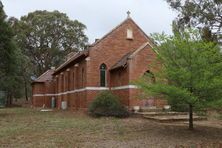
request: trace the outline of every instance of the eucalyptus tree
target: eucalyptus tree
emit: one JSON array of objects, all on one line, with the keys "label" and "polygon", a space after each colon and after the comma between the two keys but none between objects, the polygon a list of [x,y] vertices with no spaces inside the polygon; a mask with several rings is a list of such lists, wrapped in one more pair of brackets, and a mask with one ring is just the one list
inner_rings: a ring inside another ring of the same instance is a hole
[{"label": "eucalyptus tree", "polygon": [[80,22],[76,20],[70,20],[67,15],[58,11],[48,12],[50,11],[36,11],[30,13],[27,15],[20,18],[20,20],[13,18],[10,19],[10,22],[16,32],[16,39],[19,45],[23,52],[30,60],[33,66],[34,74],[38,76],[44,72],[52,66],[57,66],[63,62],[64,62],[65,57],[68,53],[73,52],[77,52],[85,49],[88,42],[88,39],[85,33],[86,26]]},{"label": "eucalyptus tree", "polygon": [[202,32],[202,38],[209,41],[213,41],[217,42],[222,43],[222,0],[165,0],[168,2],[172,9],[179,13],[175,21],[179,28],[182,29],[185,27],[192,27],[199,28]]}]

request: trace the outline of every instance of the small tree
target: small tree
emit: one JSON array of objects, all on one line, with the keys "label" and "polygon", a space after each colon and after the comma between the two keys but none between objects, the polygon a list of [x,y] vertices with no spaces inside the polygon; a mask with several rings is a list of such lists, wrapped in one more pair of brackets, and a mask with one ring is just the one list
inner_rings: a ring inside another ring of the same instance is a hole
[{"label": "small tree", "polygon": [[189,129],[193,129],[193,109],[201,107],[205,108],[210,104],[215,104],[216,101],[221,101],[222,95],[222,56],[220,52],[220,48],[213,43],[207,42],[202,41],[199,33],[195,31],[187,30],[181,34],[177,33],[175,36],[157,35],[153,36],[159,45],[155,50],[158,56],[157,60],[162,64],[162,69],[154,73],[156,79],[156,83],[148,83],[143,78],[138,81],[138,84],[146,93],[154,95],[159,95],[163,96],[169,100],[174,100],[183,104],[187,104],[189,111]]}]

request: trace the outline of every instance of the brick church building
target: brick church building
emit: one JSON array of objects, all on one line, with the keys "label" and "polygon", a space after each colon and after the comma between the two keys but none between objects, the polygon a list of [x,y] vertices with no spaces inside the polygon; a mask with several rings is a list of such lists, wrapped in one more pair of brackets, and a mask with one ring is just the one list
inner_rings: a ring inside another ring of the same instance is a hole
[{"label": "brick church building", "polygon": [[147,72],[150,72],[149,64],[156,58],[156,53],[152,50],[153,44],[151,40],[133,20],[129,16],[123,22],[100,39],[95,41],[87,50],[76,53],[72,53],[66,61],[56,69],[50,69],[43,74],[32,83],[32,102],[34,107],[51,107],[52,98],[55,100],[56,108],[60,109],[61,107],[62,101],[66,101],[68,109],[86,109],[90,103],[101,91],[108,90],[119,96],[121,103],[130,108],[134,106],[144,106],[149,105],[160,106],[164,105],[164,101],[158,100],[143,100],[139,99],[139,95],[141,92],[136,86],[131,83],[136,80]]}]

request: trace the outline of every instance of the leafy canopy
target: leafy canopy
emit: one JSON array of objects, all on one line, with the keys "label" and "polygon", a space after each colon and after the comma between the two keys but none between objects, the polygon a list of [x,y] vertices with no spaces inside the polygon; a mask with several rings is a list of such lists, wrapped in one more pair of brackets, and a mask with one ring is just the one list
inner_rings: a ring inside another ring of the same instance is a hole
[{"label": "leafy canopy", "polygon": [[222,55],[220,52],[220,48],[214,43],[208,42],[204,42],[201,38],[200,34],[196,31],[190,30],[187,29],[183,34],[179,34],[179,33],[174,36],[160,35],[155,35],[154,37],[156,41],[159,45],[155,50],[158,56],[157,60],[162,63],[162,68],[154,73],[156,79],[156,83],[149,83],[143,78],[138,81],[138,85],[142,87],[144,91],[148,94],[164,96],[166,98],[170,100],[175,100],[182,103],[187,104],[198,107],[205,107],[214,102],[220,101],[221,103],[222,97]]},{"label": "leafy canopy", "polygon": [[0,62],[0,90],[2,90],[6,92],[8,97],[12,97],[19,89],[18,86],[20,86],[21,79],[19,76],[19,69],[17,68],[21,63],[21,56],[22,56],[20,51],[16,45],[15,41],[14,40],[14,35],[13,31],[8,22],[7,19],[6,15],[3,9],[3,6],[0,0]]},{"label": "leafy canopy", "polygon": [[173,10],[175,10],[179,13],[175,21],[179,28],[182,29],[188,27],[194,27],[198,28],[202,30],[202,38],[206,40],[211,41],[222,42],[222,0],[166,0],[169,4]]},{"label": "leafy canopy", "polygon": [[24,16],[19,20],[11,17],[10,22],[11,23],[16,32],[16,38],[18,42],[20,47],[25,55],[29,57],[33,65],[34,69],[34,73],[38,76],[53,66],[57,66],[64,62],[65,56],[71,52],[77,52],[80,50],[85,50],[88,39],[85,34],[86,26],[78,21],[76,20],[70,20],[67,15],[58,11],[49,12],[47,11],[37,11],[27,14],[29,15]]}]

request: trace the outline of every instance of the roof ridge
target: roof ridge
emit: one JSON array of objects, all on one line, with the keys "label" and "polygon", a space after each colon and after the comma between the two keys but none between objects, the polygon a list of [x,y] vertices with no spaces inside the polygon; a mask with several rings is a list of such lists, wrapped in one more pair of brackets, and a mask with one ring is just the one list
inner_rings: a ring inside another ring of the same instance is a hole
[{"label": "roof ridge", "polygon": [[132,21],[132,22],[142,33],[146,38],[147,39],[149,40],[151,44],[154,44],[152,46],[156,45],[155,44],[153,41],[143,30],[131,17],[128,17],[118,25],[115,27],[101,38],[92,44],[90,45],[93,46],[94,46],[103,40],[108,36],[122,25],[127,21],[129,20]]},{"label": "roof ridge", "polygon": [[154,41],[149,37],[137,23],[132,19],[131,18],[132,21],[136,26],[143,34],[153,45],[150,45],[151,47],[155,45]]},{"label": "roof ridge", "polygon": [[90,45],[87,50],[79,52],[75,54],[68,60],[61,64],[54,72],[54,74],[61,69],[71,62],[77,58],[82,54],[87,54],[83,52],[88,52],[93,49],[93,47],[99,43],[112,33],[124,24],[125,22],[130,20],[141,32],[148,41],[150,46],[153,47],[155,45],[151,38],[141,29],[131,17],[127,17],[127,18],[120,23],[120,24],[115,27],[101,38],[97,41]]},{"label": "roof ridge", "polygon": [[118,25],[111,30],[103,36],[101,37],[103,38],[101,38],[92,44],[91,46],[94,46],[100,42],[113,32],[126,22],[128,20],[132,20],[132,18],[130,17],[128,18],[127,18]]}]

